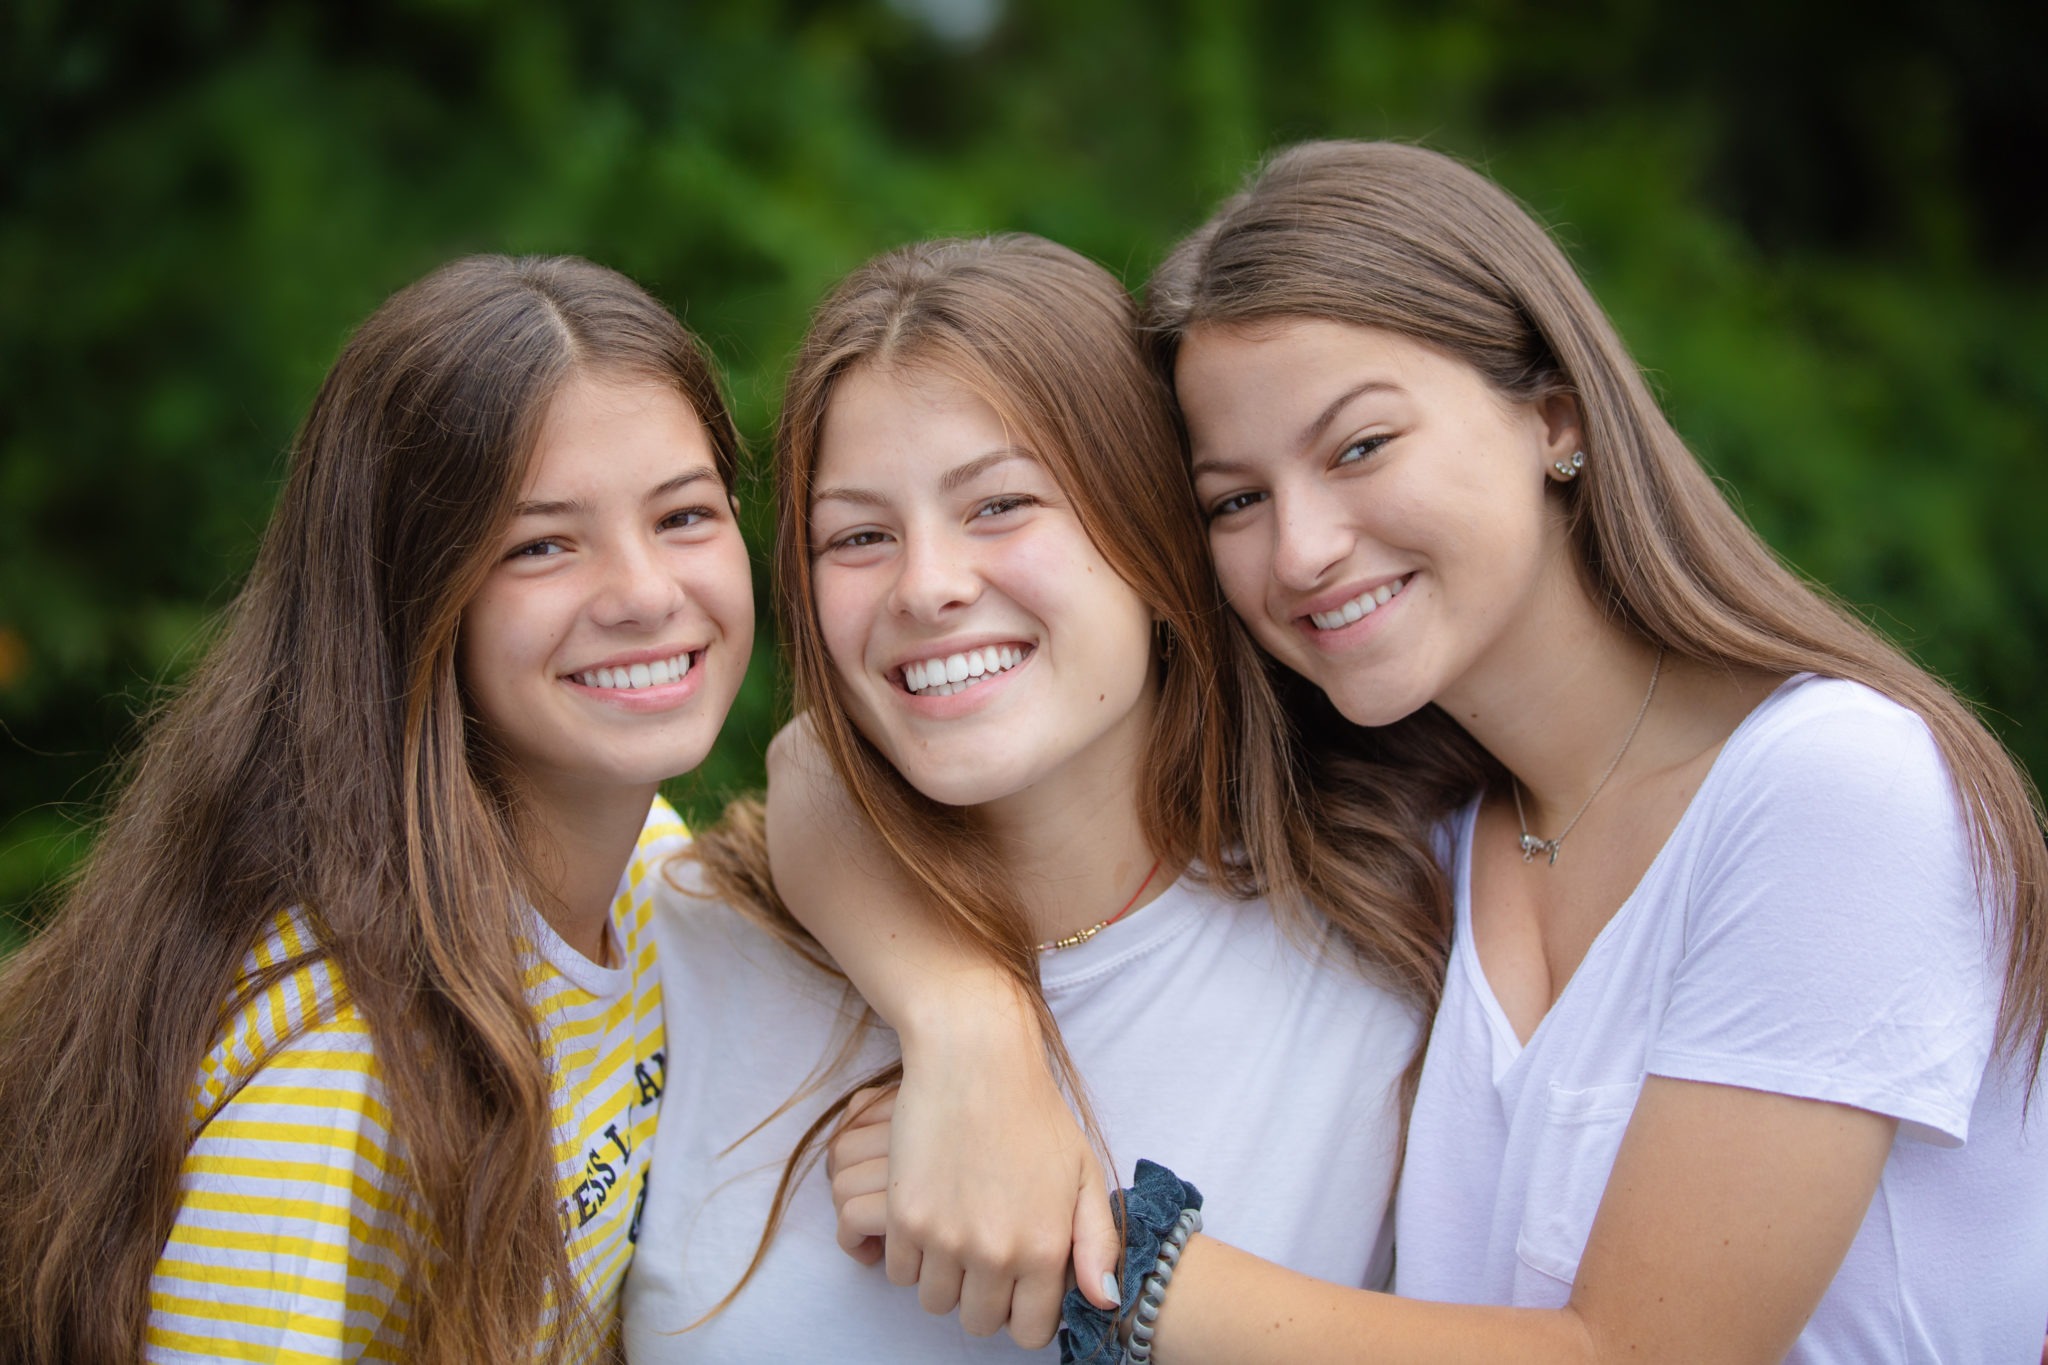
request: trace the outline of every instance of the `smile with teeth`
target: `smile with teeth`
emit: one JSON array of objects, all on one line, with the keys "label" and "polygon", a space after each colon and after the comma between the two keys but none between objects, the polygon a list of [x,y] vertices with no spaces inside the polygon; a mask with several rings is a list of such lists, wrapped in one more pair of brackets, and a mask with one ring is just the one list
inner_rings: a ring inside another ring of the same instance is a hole
[{"label": "smile with teeth", "polygon": [[1339,629],[1371,614],[1401,592],[1408,584],[1408,577],[1404,577],[1363,593],[1331,611],[1311,613],[1309,618],[1317,629],[1326,631]]},{"label": "smile with teeth", "polygon": [[617,667],[601,667],[572,675],[575,681],[587,687],[614,690],[635,690],[677,682],[687,675],[692,666],[692,654],[685,652],[668,659]]},{"label": "smile with teeth", "polygon": [[907,664],[903,667],[903,685],[908,692],[920,696],[947,696],[964,690],[1014,667],[1023,661],[1031,652],[1028,648],[1009,645],[990,646]]}]

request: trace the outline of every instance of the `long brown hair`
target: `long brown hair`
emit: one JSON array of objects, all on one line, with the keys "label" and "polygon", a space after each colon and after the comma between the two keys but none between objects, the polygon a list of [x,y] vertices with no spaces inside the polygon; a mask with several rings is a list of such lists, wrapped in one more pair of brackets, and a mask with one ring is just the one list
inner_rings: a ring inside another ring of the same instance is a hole
[{"label": "long brown hair", "polygon": [[[1220,601],[1194,496],[1184,477],[1167,394],[1137,344],[1130,296],[1108,271],[1065,248],[1034,236],[924,242],[889,252],[853,272],[818,307],[787,384],[776,448],[776,596],[799,710],[806,711],[844,786],[899,866],[969,950],[1003,967],[1037,1011],[1055,1068],[1071,1085],[1090,1131],[1085,1100],[1040,989],[1037,948],[1010,878],[973,813],[935,803],[912,788],[855,726],[840,693],[812,591],[811,492],[826,415],[839,381],[864,366],[945,375],[982,397],[1043,461],[1100,553],[1158,617],[1158,697],[1139,776],[1139,816],[1150,851],[1172,868],[1195,860],[1210,878],[1237,895],[1260,890],[1258,871],[1243,858],[1234,723],[1244,675],[1262,672],[1256,653]],[[815,944],[774,897],[758,806],[740,802],[694,846],[709,888],[818,960]],[[844,1111],[851,1089],[817,1118],[786,1165],[755,1262],[757,1267],[811,1151]],[[859,1084],[892,1079],[894,1065]],[[1269,709],[1262,722],[1271,734],[1279,719]]]},{"label": "long brown hair", "polygon": [[[1170,378],[1180,342],[1196,326],[1237,326],[1293,317],[1333,320],[1414,338],[1471,366],[1502,394],[1519,401],[1566,393],[1578,402],[1589,463],[1565,488],[1572,535],[1589,593],[1618,623],[1680,657],[1783,675],[1807,671],[1862,682],[1923,717],[1949,766],[2005,952],[2001,1047],[2038,1063],[2048,1031],[2048,854],[2040,798],[2016,762],[1961,699],[1828,595],[1790,572],[1731,507],[1668,422],[1607,318],[1553,239],[1500,186],[1448,157],[1409,145],[1318,141],[1280,152],[1159,266],[1147,290],[1146,322],[1157,364]],[[1412,868],[1427,854],[1434,823],[1499,771],[1490,757],[1434,707],[1372,732],[1345,723],[1312,686],[1271,666],[1297,728],[1292,792],[1300,801],[1287,848],[1303,880],[1316,881],[1330,864],[1362,855],[1345,829],[1375,831],[1389,847],[1361,856]],[[1398,900],[1424,891],[1445,914],[1446,889],[1389,880],[1377,895]],[[1368,770],[1378,781],[1345,780]]]},{"label": "long brown hair", "polygon": [[555,1184],[549,1070],[522,981],[517,907],[536,887],[517,840],[517,786],[466,713],[454,656],[458,623],[509,524],[549,401],[569,375],[596,371],[672,384],[703,422],[729,485],[739,443],[706,353],[669,312],[624,277],[579,259],[475,257],[451,263],[392,297],[352,336],[316,395],[253,570],[208,655],[148,729],[92,855],[49,928],[0,973],[0,1336],[28,1361],[131,1361],[142,1352],[149,1280],[174,1219],[199,1067],[231,1010],[303,964],[298,960],[240,982],[243,960],[281,908],[299,906],[369,1029],[421,1236],[407,1246],[408,1360],[455,1362],[528,1358],[551,1301],[557,1354],[587,1317],[567,1262]]}]

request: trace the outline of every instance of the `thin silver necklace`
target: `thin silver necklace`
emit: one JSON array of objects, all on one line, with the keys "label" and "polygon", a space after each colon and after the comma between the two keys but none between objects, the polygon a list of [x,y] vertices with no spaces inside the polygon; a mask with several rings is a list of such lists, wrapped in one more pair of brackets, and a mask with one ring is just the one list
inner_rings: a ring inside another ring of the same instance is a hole
[{"label": "thin silver necklace", "polygon": [[1529,831],[1517,780],[1510,775],[1520,830],[1520,846],[1523,862],[1528,863],[1539,853],[1547,853],[1549,865],[1554,866],[1562,844],[1608,781],[1630,746],[1642,723],[1655,692],[1666,650],[1660,644],[1647,691],[1636,716],[1619,749],[1586,799],[1561,832],[1553,839],[1541,839]]}]

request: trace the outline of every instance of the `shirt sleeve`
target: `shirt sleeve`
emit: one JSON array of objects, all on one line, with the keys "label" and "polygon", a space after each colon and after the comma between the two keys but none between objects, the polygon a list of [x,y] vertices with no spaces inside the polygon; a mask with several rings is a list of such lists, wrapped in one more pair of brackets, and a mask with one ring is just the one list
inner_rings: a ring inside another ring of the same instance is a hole
[{"label": "shirt sleeve", "polygon": [[1919,716],[1855,684],[1822,681],[1780,713],[1722,784],[1688,893],[1683,946],[1646,1069],[1653,1074],[1726,1084],[1855,1106],[1900,1119],[1905,1135],[1949,1146],[1966,1141],[1971,1109],[1993,1045],[2001,987],[1990,917],[1981,903],[1969,845],[1946,766]]},{"label": "shirt sleeve", "polygon": [[368,1033],[351,1009],[276,1050],[200,1128],[184,1162],[177,1218],[152,1277],[145,1358],[154,1362],[217,1360],[313,1362],[395,1359],[405,1323],[400,1267],[407,1212],[395,1192],[388,1115],[371,1059]]}]

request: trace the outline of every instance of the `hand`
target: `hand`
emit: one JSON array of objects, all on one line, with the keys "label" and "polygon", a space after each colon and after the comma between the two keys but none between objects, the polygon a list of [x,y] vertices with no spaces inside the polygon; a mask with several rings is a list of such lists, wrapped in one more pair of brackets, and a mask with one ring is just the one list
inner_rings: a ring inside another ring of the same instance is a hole
[{"label": "hand", "polygon": [[990,1335],[1006,1327],[1018,1345],[1035,1350],[1052,1341],[1071,1257],[1076,1278],[1091,1301],[1108,1308],[1116,1302],[1112,1269],[1120,1260],[1121,1240],[1113,1224],[1104,1173],[1048,1068],[1034,1028],[1025,1037],[1012,1016],[990,1020],[985,998],[976,1012],[948,1012],[952,1024],[921,1041],[905,1034],[905,1081],[894,1098],[876,1098],[832,1146],[833,1193],[841,1211],[840,1243],[859,1259],[872,1260],[875,1235],[892,1283],[917,1287],[921,1306],[936,1314],[959,1309],[962,1325],[971,1335]]},{"label": "hand", "polygon": [[862,1265],[874,1265],[883,1259],[887,1217],[888,1149],[896,1087],[859,1090],[847,1106],[848,1122],[829,1143],[826,1166],[837,1216],[837,1239],[842,1249]]}]

